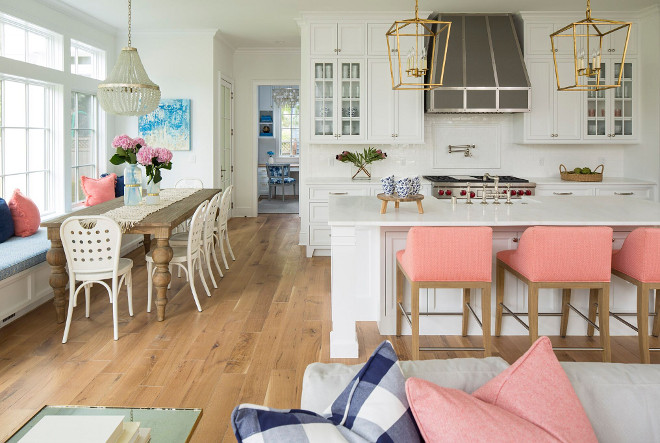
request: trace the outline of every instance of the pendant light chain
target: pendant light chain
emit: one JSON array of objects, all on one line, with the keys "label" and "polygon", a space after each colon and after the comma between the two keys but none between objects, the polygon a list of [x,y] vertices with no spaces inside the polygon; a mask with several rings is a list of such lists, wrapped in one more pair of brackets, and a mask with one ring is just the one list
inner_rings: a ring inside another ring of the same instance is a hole
[{"label": "pendant light chain", "polygon": [[591,13],[590,0],[587,0],[587,4],[586,15],[587,19],[590,19],[591,17]]},{"label": "pendant light chain", "polygon": [[128,0],[128,47],[131,47],[131,0]]}]

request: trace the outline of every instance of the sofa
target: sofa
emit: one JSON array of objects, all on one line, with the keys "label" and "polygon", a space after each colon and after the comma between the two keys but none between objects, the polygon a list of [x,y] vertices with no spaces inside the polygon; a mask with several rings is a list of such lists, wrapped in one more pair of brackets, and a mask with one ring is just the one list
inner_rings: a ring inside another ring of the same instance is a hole
[{"label": "sofa", "polygon": [[[561,364],[581,402],[592,425],[599,442],[660,442],[660,365],[577,362],[562,362]],[[463,358],[440,360],[402,361],[398,363],[405,378],[417,377],[444,387],[459,389],[470,394],[508,367],[509,363],[498,357],[480,358]],[[303,377],[301,408],[322,414],[349,383],[363,365],[354,365],[314,363],[308,366]]]}]

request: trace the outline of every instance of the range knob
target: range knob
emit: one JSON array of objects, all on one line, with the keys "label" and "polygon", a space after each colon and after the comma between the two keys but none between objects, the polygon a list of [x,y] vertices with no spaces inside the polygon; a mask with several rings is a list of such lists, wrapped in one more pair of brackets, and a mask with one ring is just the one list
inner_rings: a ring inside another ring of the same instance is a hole
[{"label": "range knob", "polygon": [[513,196],[517,194],[516,190],[511,190],[510,192],[511,196]]},{"label": "range knob", "polygon": [[471,191],[470,193],[470,197],[473,198],[474,198],[476,194],[474,194],[476,193]]},{"label": "range knob", "polygon": [[532,195],[532,191],[530,190],[526,190],[525,193],[525,195],[530,196],[528,195]]},{"label": "range knob", "polygon": [[453,195],[452,194],[452,191],[450,190],[448,190],[444,193],[449,196]]},{"label": "range knob", "polygon": [[524,194],[524,191],[522,190],[518,190],[517,193],[520,197],[521,196]]},{"label": "range knob", "polygon": [[467,194],[466,190],[461,190],[460,195],[463,196],[467,195]]},{"label": "range knob", "polygon": [[443,196],[445,193],[445,191],[443,190],[439,190],[438,193],[438,195]]}]

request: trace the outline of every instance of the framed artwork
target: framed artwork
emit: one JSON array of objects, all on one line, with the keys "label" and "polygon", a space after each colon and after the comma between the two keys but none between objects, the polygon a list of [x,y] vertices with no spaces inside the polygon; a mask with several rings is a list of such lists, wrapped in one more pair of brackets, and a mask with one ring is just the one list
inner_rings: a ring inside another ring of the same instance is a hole
[{"label": "framed artwork", "polygon": [[190,113],[191,99],[161,99],[158,108],[151,113],[139,117],[138,126],[139,136],[143,138],[149,146],[166,148],[172,151],[186,151],[191,149],[190,136]]}]

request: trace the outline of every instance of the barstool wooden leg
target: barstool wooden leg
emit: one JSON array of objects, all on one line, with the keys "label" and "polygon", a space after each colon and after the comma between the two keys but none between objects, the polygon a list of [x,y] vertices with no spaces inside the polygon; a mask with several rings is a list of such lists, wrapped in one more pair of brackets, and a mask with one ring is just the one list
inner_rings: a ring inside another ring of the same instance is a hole
[{"label": "barstool wooden leg", "polygon": [[491,284],[487,283],[481,290],[482,319],[483,339],[484,357],[488,357],[492,355],[491,346]]},{"label": "barstool wooden leg", "polygon": [[637,284],[637,321],[640,357],[641,363],[648,364],[650,363],[649,341],[648,326],[648,307],[649,287],[644,284]]},{"label": "barstool wooden leg", "polygon": [[469,313],[468,305],[470,302],[470,288],[463,288],[463,304],[462,327],[462,335],[463,337],[467,336],[468,331]]},{"label": "barstool wooden leg", "polygon": [[501,305],[503,303],[504,289],[505,270],[498,260],[496,264],[496,309],[495,330],[495,334],[498,338],[501,333],[503,309]]},{"label": "barstool wooden leg", "polygon": [[419,347],[419,322],[420,318],[419,311],[419,284],[415,282],[411,282],[411,303],[412,307],[411,311],[412,319],[412,352],[413,360],[418,360],[420,352]]},{"label": "barstool wooden leg", "polygon": [[562,338],[566,337],[570,310],[569,305],[571,301],[571,288],[564,288],[562,291],[562,311],[560,329],[560,334]]},{"label": "barstool wooden leg", "polygon": [[397,306],[395,307],[396,311],[395,315],[396,319],[396,336],[399,337],[401,336],[401,332],[402,314],[398,305],[399,303],[403,304],[404,275],[397,261],[396,268],[396,296]]},{"label": "barstool wooden leg", "polygon": [[653,336],[657,338],[660,333],[660,316],[659,312],[660,308],[660,295],[657,290],[658,289],[654,290],[655,300],[655,317],[653,325]]},{"label": "barstool wooden leg", "polygon": [[597,291],[598,295],[599,315],[599,332],[601,340],[601,345],[604,349],[603,354],[603,362],[611,362],[611,352],[609,332],[609,284],[606,284]]},{"label": "barstool wooden leg", "polygon": [[[599,304],[598,299],[598,289],[594,288],[590,289],[589,302],[589,306],[588,317],[592,322],[596,322],[597,313]],[[588,323],[587,330],[587,336],[592,337],[594,334],[594,327]],[[601,311],[604,308],[609,314],[609,307],[605,305],[605,307],[601,307]]]},{"label": "barstool wooden leg", "polygon": [[537,284],[530,282],[528,286],[528,313],[529,335],[532,345],[538,338],[538,288]]}]

